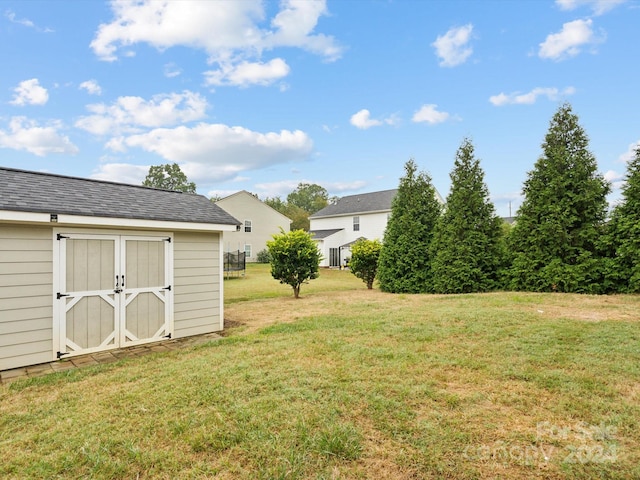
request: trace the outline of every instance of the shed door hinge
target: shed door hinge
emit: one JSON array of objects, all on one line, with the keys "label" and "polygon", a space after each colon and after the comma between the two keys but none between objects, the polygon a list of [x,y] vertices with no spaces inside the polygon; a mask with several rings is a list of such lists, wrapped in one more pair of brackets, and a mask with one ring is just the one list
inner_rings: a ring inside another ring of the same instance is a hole
[{"label": "shed door hinge", "polygon": [[171,339],[172,338],[172,334],[170,333],[162,337],[163,338]]},{"label": "shed door hinge", "polygon": [[167,290],[171,291],[172,290],[172,286],[170,284],[168,287],[164,287],[163,290]]},{"label": "shed door hinge", "polygon": [[169,243],[171,243],[171,237],[170,237],[163,239]]},{"label": "shed door hinge", "polygon": [[57,298],[58,300],[62,298],[62,297],[66,297],[70,295],[68,294],[63,294],[59,292],[57,294]]},{"label": "shed door hinge", "polygon": [[62,356],[67,355],[70,353],[65,353],[58,351],[57,353],[57,357],[59,360]]},{"label": "shed door hinge", "polygon": [[58,233],[57,236],[57,240],[60,241],[62,239],[67,239],[71,237],[66,236],[61,235],[63,234]]}]

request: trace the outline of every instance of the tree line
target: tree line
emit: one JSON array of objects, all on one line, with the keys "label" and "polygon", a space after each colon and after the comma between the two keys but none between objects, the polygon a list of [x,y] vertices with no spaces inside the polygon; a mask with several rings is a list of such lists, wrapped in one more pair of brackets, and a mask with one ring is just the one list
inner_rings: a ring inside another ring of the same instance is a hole
[{"label": "tree line", "polygon": [[[588,138],[570,104],[564,103],[554,115],[542,145],[542,153],[527,176],[523,186],[524,199],[511,227],[496,215],[472,141],[465,137],[456,153],[451,177],[451,188],[444,207],[437,200],[431,178],[426,172],[419,172],[413,159],[407,162],[394,200],[382,243],[371,241],[354,245],[351,262],[355,272],[371,288],[376,277],[381,290],[394,293],[466,293],[505,290],[602,294],[603,293],[640,293],[640,145],[636,149],[633,158],[628,162],[621,202],[609,213],[606,197],[610,191],[610,185],[597,171],[596,159],[588,147]],[[327,191],[320,185],[302,183],[283,200],[279,197],[264,199],[265,203],[293,220],[292,233],[309,229],[309,216],[328,205],[330,200]],[[317,264],[320,260],[310,235],[299,232],[304,238],[273,237],[297,251],[308,251],[304,275],[292,277],[295,266],[284,249],[288,264],[274,279],[295,278],[282,282],[298,286],[305,281],[317,277]],[[194,192],[196,187],[174,166],[151,167],[144,185]],[[274,242],[268,250],[277,249]]]},{"label": "tree line", "polygon": [[451,175],[451,189],[443,208],[435,199],[435,190],[427,173],[419,172],[413,159],[406,163],[384,236],[377,266],[377,277],[381,290],[396,293],[459,293],[482,292],[501,289],[544,292],[605,293],[640,293],[640,146],[635,151],[635,157],[629,162],[621,201],[608,216],[607,196],[611,186],[597,171],[596,159],[588,148],[588,138],[570,104],[563,104],[553,116],[542,146],[542,154],[528,174],[523,187],[524,200],[516,215],[513,227],[506,225],[496,214],[484,180],[484,174],[470,139],[464,139],[456,154]]}]

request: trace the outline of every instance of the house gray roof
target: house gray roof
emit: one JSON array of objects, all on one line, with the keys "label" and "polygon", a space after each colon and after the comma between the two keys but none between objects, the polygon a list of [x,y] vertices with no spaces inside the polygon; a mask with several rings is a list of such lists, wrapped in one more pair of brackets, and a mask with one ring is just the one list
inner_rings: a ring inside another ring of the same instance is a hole
[{"label": "house gray roof", "polygon": [[236,219],[202,195],[192,194],[110,182],[0,167],[0,210],[102,217],[231,225],[241,224]]},{"label": "house gray roof", "polygon": [[334,234],[343,230],[344,229],[329,229],[325,230],[313,230],[309,232],[312,236],[313,241],[314,240],[318,240],[326,238]]},{"label": "house gray roof", "polygon": [[309,218],[316,218],[354,214],[374,212],[391,210],[391,206],[393,199],[397,193],[397,189],[388,190],[347,196],[338,199],[336,203],[331,204],[310,216]]}]

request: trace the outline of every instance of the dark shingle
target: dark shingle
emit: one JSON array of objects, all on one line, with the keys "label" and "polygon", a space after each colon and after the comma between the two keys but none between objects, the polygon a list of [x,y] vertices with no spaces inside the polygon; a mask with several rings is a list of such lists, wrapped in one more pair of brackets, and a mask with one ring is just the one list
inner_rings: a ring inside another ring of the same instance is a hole
[{"label": "dark shingle", "polygon": [[190,194],[125,184],[20,170],[0,167],[0,210],[102,217],[231,225],[238,225],[240,222],[202,195]]},{"label": "dark shingle", "polygon": [[397,189],[388,190],[347,196],[338,199],[336,203],[329,205],[321,210],[310,216],[310,218],[314,218],[352,214],[364,213],[391,210],[392,201],[397,193]]},{"label": "dark shingle", "polygon": [[344,229],[329,229],[325,230],[313,230],[309,232],[311,235],[313,240],[318,240],[326,238],[334,234],[343,230]]}]

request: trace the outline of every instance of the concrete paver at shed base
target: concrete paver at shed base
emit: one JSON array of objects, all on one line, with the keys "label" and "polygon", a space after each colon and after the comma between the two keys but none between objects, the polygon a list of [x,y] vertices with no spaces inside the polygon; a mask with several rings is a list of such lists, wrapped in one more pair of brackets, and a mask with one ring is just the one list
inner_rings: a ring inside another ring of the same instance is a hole
[{"label": "concrete paver at shed base", "polygon": [[121,359],[146,355],[152,353],[161,353],[194,346],[223,338],[219,333],[209,333],[200,335],[178,339],[172,339],[157,343],[153,343],[109,351],[71,357],[58,361],[0,371],[0,383],[4,384],[19,380],[42,376],[47,374],[95,365],[117,362]]}]

